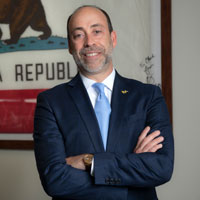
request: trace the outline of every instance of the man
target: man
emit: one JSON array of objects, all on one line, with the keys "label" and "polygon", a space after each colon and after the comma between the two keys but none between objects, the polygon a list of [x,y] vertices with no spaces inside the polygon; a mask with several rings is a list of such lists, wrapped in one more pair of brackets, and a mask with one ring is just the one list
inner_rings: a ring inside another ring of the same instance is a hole
[{"label": "man", "polygon": [[[161,185],[170,179],[173,169],[173,137],[166,105],[158,87],[121,77],[113,68],[111,53],[117,42],[116,35],[107,13],[101,9],[93,6],[84,6],[79,8],[69,17],[67,25],[69,45],[69,51],[73,56],[79,69],[77,76],[71,82],[62,84],[39,95],[35,114],[34,135],[36,161],[43,187],[47,193],[55,199],[116,200],[132,199],[137,200],[157,200],[155,186]],[[97,108],[103,100],[105,107]],[[100,94],[99,86],[103,88]]]}]

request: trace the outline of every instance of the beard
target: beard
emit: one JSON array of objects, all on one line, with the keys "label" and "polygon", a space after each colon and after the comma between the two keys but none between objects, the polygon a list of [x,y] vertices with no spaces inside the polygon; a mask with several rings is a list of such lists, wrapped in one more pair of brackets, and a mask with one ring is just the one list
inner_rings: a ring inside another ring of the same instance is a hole
[{"label": "beard", "polygon": [[[99,47],[95,45],[88,47],[82,48],[79,53],[80,56],[78,56],[77,52],[73,51],[72,54],[75,61],[75,62],[80,70],[86,72],[86,73],[95,74],[102,71],[102,70],[106,68],[111,61],[112,59],[112,54],[113,48],[111,43],[108,48],[108,52],[106,54],[105,49],[106,48]],[[84,55],[88,53],[89,52],[98,52],[102,54],[103,58],[103,59],[98,62],[100,63],[95,65],[97,66],[93,67],[92,67],[90,63],[86,63],[86,61],[81,57]]]}]

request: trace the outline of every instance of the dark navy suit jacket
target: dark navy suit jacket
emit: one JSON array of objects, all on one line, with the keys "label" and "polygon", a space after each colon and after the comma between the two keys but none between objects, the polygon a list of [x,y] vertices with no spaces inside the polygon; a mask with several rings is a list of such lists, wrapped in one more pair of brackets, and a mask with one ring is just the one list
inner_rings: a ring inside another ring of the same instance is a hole
[{"label": "dark navy suit jacket", "polygon": [[[113,90],[111,104],[112,109],[109,128],[107,147],[106,153],[104,150],[96,117],[88,95],[79,74],[71,81],[57,86],[51,89],[39,94],[35,113],[34,128],[35,156],[42,184],[46,192],[55,199],[106,200],[156,200],[157,196],[155,190],[155,186],[161,185],[169,180],[172,174],[173,168],[174,153],[173,137],[167,108],[159,87],[124,78],[116,73]],[[142,131],[148,124],[152,130],[160,130],[162,136],[164,136],[163,148],[155,153],[144,153],[138,154],[132,153],[135,147],[139,136]],[[94,154],[94,176],[92,177],[89,172],[73,168],[66,164],[65,157],[79,155],[79,154],[90,153]]]}]

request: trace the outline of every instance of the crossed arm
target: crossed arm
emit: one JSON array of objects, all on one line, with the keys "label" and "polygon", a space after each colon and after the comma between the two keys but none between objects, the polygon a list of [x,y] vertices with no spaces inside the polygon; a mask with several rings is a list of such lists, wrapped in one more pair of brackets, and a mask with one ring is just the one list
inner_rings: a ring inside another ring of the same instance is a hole
[{"label": "crossed arm", "polygon": [[[83,162],[83,158],[84,154],[72,157],[66,157],[65,147],[63,142],[63,138],[54,115],[51,107],[45,95],[39,95],[35,118],[35,128],[34,135],[36,160],[42,183],[45,190],[50,196],[57,197],[67,197],[73,199],[77,199],[81,196],[82,197],[96,199],[100,196],[110,199],[114,198],[113,194],[119,198],[126,194],[126,193],[129,188],[140,187],[147,188],[162,184],[167,181],[168,181],[171,176],[173,168],[173,138],[166,107],[160,92],[153,100],[148,110],[146,123],[150,126],[145,128],[139,136],[136,147],[132,151],[132,153],[122,154],[105,152],[94,154],[94,178],[91,178],[90,174],[85,171],[85,166]],[[121,183],[117,183],[118,189],[116,191],[116,185],[105,181],[107,177],[121,179]],[[151,131],[156,129],[161,131]]]},{"label": "crossed arm", "polygon": [[[159,136],[161,131],[157,130],[148,135],[150,128],[148,125],[142,132],[139,137],[138,140],[137,144],[133,151],[136,154],[149,152],[154,153],[158,150],[162,148],[162,142],[164,141],[164,137],[163,136]],[[86,154],[80,154],[82,155],[73,156],[66,158],[66,162],[69,166],[70,165],[75,168],[83,170],[86,170],[86,168],[84,164],[83,159]]]}]

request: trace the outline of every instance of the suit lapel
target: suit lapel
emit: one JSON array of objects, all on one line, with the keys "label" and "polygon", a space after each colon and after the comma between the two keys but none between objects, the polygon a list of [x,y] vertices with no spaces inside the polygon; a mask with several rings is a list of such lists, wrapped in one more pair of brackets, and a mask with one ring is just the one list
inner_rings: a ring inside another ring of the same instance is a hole
[{"label": "suit lapel", "polygon": [[82,119],[83,120],[88,131],[88,133],[90,137],[96,151],[97,152],[103,152],[104,150],[103,144],[97,120],[95,115],[94,110],[91,103],[87,92],[83,84],[79,74],[70,82],[69,83],[69,93],[78,109]]},{"label": "suit lapel", "polygon": [[129,96],[129,92],[127,86],[123,80],[123,78],[116,73],[116,75],[113,89],[111,105],[112,110],[110,119],[109,128],[108,138],[107,147],[107,151],[110,152],[115,152],[115,147],[117,143],[117,141],[121,138],[119,137],[123,137],[123,130],[121,130],[122,125],[121,127],[122,120],[124,113],[125,108],[127,105],[128,98]]}]

